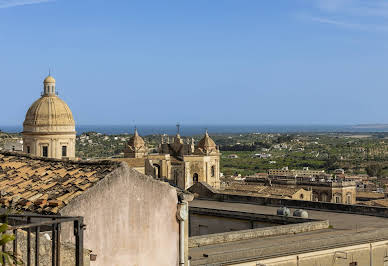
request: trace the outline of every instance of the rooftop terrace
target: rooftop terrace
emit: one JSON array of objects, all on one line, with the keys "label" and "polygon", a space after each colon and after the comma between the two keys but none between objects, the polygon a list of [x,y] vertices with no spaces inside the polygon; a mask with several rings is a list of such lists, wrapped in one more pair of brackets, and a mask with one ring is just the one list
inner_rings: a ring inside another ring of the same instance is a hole
[{"label": "rooftop terrace", "polygon": [[[354,243],[367,243],[368,241],[387,240],[388,238],[387,218],[331,211],[306,210],[309,214],[309,218],[320,220],[329,220],[330,228],[288,235],[273,236],[250,239],[239,241],[195,247],[190,248],[189,252],[192,259],[192,265],[219,265],[217,264],[227,265],[231,263],[251,261],[257,259],[261,259],[296,254],[344,246]],[[195,200],[190,203],[190,207],[195,207],[265,214],[275,214],[278,207],[255,205],[254,204],[225,202],[202,200]],[[294,209],[290,209],[292,214]]]}]

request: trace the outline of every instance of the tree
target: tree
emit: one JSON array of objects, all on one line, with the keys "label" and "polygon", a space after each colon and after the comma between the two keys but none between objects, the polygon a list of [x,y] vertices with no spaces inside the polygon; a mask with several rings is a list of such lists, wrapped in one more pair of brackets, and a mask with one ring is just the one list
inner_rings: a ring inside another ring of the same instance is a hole
[{"label": "tree", "polygon": [[368,175],[368,176],[373,177],[371,176],[382,177],[383,173],[383,169],[381,165],[375,164],[370,164],[372,165],[368,165],[365,169]]}]

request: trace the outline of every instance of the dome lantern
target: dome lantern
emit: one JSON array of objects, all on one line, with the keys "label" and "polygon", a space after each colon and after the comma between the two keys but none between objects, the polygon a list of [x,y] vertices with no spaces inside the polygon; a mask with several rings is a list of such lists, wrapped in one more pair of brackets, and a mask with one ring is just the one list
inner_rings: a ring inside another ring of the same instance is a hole
[{"label": "dome lantern", "polygon": [[54,78],[50,75],[46,77],[43,83],[44,85],[44,91],[43,95],[46,96],[56,95],[55,94],[55,84],[56,82]]}]

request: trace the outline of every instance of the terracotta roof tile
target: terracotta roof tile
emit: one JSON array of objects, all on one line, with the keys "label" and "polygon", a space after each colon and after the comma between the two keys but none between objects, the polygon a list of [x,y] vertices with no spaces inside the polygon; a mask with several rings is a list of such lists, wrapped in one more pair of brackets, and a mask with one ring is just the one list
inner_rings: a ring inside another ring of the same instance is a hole
[{"label": "terracotta roof tile", "polygon": [[10,152],[0,151],[0,206],[8,206],[11,204],[17,208],[34,212],[39,212],[56,213],[73,199],[86,191],[96,183],[119,166],[119,162],[107,161],[65,161],[50,159],[39,158],[23,154]]}]

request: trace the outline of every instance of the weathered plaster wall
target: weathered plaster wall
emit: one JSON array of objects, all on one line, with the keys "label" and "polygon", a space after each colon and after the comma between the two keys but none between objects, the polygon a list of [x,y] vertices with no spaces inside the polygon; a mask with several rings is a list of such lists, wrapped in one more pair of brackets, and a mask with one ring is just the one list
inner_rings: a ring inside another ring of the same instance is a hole
[{"label": "weathered plaster wall", "polygon": [[[176,218],[177,203],[178,201],[176,189],[165,183],[155,180],[151,177],[143,175],[123,164],[121,166],[85,193],[71,201],[68,206],[61,210],[61,215],[77,215],[84,216],[84,222],[86,226],[84,247],[92,250],[92,254],[97,254],[97,261],[91,262],[91,266],[102,265],[120,266],[127,265],[153,265],[168,266],[177,265],[179,248],[179,224]],[[71,231],[64,229],[62,237],[67,240],[72,235]]]}]

